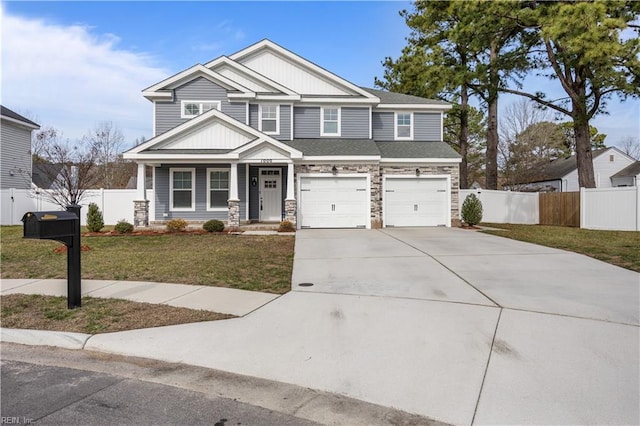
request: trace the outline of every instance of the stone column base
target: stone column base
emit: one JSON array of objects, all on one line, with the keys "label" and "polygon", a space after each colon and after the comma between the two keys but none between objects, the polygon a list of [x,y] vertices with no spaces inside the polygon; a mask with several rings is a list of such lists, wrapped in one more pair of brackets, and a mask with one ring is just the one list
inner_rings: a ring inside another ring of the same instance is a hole
[{"label": "stone column base", "polygon": [[228,200],[228,223],[227,225],[229,229],[235,229],[239,228],[240,224],[240,200]]},{"label": "stone column base", "polygon": [[285,215],[284,220],[291,222],[294,226],[296,225],[297,211],[297,203],[295,199],[286,199],[285,202]]},{"label": "stone column base", "polygon": [[134,227],[149,227],[149,200],[134,200]]}]

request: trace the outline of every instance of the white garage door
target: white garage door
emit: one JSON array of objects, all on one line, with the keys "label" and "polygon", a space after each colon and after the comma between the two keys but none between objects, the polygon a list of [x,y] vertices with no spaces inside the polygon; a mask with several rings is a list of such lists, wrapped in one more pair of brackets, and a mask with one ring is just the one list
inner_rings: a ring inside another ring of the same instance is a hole
[{"label": "white garage door", "polygon": [[300,203],[299,214],[300,226],[304,228],[347,228],[366,227],[369,220],[369,194],[366,177],[336,177],[300,177]]},{"label": "white garage door", "polygon": [[450,191],[446,178],[432,178],[428,177],[418,178],[395,178],[387,177],[385,181],[384,205],[385,213],[385,226],[438,226],[449,225],[449,203]]}]

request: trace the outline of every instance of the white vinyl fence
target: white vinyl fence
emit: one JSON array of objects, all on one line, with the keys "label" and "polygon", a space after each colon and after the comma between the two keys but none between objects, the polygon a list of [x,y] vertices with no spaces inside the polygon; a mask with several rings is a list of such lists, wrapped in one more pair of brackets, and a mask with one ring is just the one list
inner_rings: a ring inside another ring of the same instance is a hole
[{"label": "white vinyl fence", "polygon": [[[87,191],[81,202],[82,207],[81,214],[81,223],[86,225],[86,215],[89,203],[96,203],[103,215],[105,225],[115,225],[118,221],[123,219],[132,224],[134,219],[134,206],[133,201],[137,199],[137,191],[133,189],[113,189],[109,190],[101,189]],[[40,195],[31,190],[16,189],[2,189],[0,193],[0,225],[22,225],[21,219],[26,212],[33,211],[56,211],[63,210],[59,205],[50,202],[42,193],[42,189]],[[153,201],[149,202],[150,218],[155,218]],[[147,190],[147,200],[154,200],[153,190]]]},{"label": "white vinyl fence", "polygon": [[595,188],[591,189],[581,188],[580,201],[580,210],[581,214],[580,227],[588,229],[614,230],[633,231],[640,231],[640,187],[622,187],[620,188]]},{"label": "white vinyl fence", "polygon": [[483,222],[500,223],[525,224],[539,224],[539,206],[538,193],[532,193],[505,191],[478,189],[462,189],[460,192],[460,199],[459,208],[461,211],[463,202],[469,194],[474,193],[481,201],[483,208]]}]

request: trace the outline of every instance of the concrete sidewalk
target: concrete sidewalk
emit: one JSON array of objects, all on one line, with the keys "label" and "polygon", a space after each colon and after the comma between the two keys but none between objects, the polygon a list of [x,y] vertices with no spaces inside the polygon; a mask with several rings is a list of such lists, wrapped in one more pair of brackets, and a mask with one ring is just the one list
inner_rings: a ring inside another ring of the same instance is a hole
[{"label": "concrete sidewalk", "polygon": [[[105,280],[82,280],[82,296],[123,299],[138,302],[170,305],[171,306],[210,311],[238,316],[244,316],[279,297],[281,295],[228,288],[164,283]],[[1,279],[0,284],[0,292],[2,296],[16,293],[25,294],[37,294],[55,296],[67,296],[67,281],[62,279]]]}]

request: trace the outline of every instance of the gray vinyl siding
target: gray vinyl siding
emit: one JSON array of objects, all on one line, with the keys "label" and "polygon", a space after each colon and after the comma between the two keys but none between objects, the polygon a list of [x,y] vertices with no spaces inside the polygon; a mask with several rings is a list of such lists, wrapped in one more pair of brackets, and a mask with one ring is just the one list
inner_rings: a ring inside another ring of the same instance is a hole
[{"label": "gray vinyl siding", "polygon": [[[250,185],[249,190],[249,219],[253,221],[259,221],[259,185],[253,186]],[[287,166],[268,166],[268,168],[277,168],[281,169],[282,197],[282,212],[284,215],[285,209],[284,202],[287,192]],[[249,175],[250,179],[255,178],[259,183],[259,171],[260,167],[255,166],[251,166],[249,170]],[[244,219],[244,210],[242,210],[242,216]]]},{"label": "gray vinyl siding", "polygon": [[294,139],[320,138],[320,107],[308,107],[294,107]]},{"label": "gray vinyl siding", "polygon": [[[279,105],[279,134],[275,135],[269,135],[278,140],[291,140],[291,105]],[[259,129],[259,105],[255,104],[250,104],[249,108],[250,126],[256,129]]]},{"label": "gray vinyl siding", "polygon": [[373,112],[372,116],[373,132],[373,139],[377,141],[390,141],[394,140],[394,112]]},{"label": "gray vinyl siding", "polygon": [[[415,141],[441,141],[441,113],[421,113],[413,112],[414,138]],[[390,141],[394,140],[394,132],[395,120],[394,112],[373,112],[373,139],[380,141]]]},{"label": "gray vinyl siding", "polygon": [[[207,211],[207,195],[206,191],[207,187],[207,168],[230,168],[229,164],[207,164],[189,165],[177,164],[175,165],[163,165],[155,169],[155,195],[156,215],[155,220],[159,221],[180,218],[187,220],[200,221],[215,219],[226,221],[228,220],[228,211]],[[170,168],[195,168],[195,211],[170,211],[170,197],[169,193],[170,189]],[[246,196],[246,168],[242,165],[238,165],[238,194],[241,201],[240,206],[241,220],[245,217],[247,197]]]},{"label": "gray vinyl siding", "polygon": [[413,113],[414,123],[414,140],[419,141],[441,141],[441,113]]},{"label": "gray vinyl siding", "polygon": [[2,120],[1,124],[0,135],[1,146],[0,149],[0,188],[5,189],[11,188],[20,189],[26,189],[30,188],[31,178],[31,130]]},{"label": "gray vinyl siding", "polygon": [[156,112],[155,116],[156,126],[156,136],[169,130],[187,121],[188,119],[181,118],[181,101],[186,100],[213,101],[221,101],[221,111],[244,123],[246,118],[246,103],[230,103],[227,98],[227,90],[220,86],[202,77],[200,77],[174,89],[174,100],[171,102],[161,102],[159,101],[155,103]]},{"label": "gray vinyl siding", "polygon": [[369,137],[369,108],[361,108],[341,107],[341,137],[345,138],[368,139]]}]

